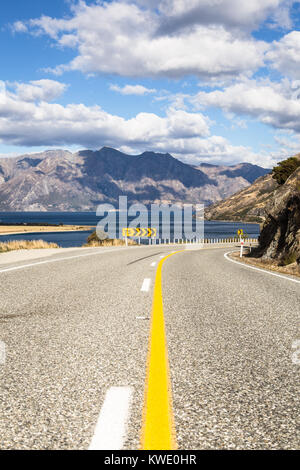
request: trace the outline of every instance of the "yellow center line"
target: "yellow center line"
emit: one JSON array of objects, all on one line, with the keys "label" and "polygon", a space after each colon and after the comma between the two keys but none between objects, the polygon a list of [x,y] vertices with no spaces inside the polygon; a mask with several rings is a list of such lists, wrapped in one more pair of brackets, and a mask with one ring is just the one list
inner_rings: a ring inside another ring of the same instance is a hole
[{"label": "yellow center line", "polygon": [[179,252],[175,252],[165,257],[159,262],[156,274],[153,297],[151,326],[149,340],[149,345],[144,400],[143,417],[143,421],[141,437],[141,449],[146,450],[172,450],[177,449],[175,425],[173,413],[171,383],[170,378],[164,317],[161,279],[162,281],[162,267],[165,260]]}]

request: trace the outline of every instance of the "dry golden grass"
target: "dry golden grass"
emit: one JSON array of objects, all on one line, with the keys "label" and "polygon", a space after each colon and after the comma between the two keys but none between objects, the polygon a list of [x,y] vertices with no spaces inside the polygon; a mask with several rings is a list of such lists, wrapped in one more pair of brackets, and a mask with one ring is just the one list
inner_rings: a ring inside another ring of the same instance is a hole
[{"label": "dry golden grass", "polygon": [[5,242],[0,242],[0,253],[18,250],[40,249],[55,248],[59,248],[59,246],[55,243],[49,243],[42,240],[15,240],[11,241]]},{"label": "dry golden grass", "polygon": [[[82,246],[87,247],[101,247],[119,246],[123,246],[125,245],[125,241],[120,239],[106,239],[108,240],[99,241],[93,240]],[[129,246],[133,245],[137,245],[137,243],[132,240],[128,239],[128,244]]]}]

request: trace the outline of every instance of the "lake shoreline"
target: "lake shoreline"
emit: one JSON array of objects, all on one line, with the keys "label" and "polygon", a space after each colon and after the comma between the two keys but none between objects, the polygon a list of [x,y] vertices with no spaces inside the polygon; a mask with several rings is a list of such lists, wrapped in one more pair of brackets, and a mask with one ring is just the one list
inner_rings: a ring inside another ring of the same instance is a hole
[{"label": "lake shoreline", "polygon": [[[37,240],[42,239],[47,242],[51,243],[55,243],[63,247],[78,247],[84,245],[87,241],[88,236],[92,233],[99,222],[99,217],[94,213],[79,212],[65,213],[58,212],[54,213],[36,212],[14,212],[6,213],[0,212],[0,241],[19,240]],[[234,222],[208,221],[204,220],[204,238],[223,239],[233,238],[237,236],[237,231],[242,228],[251,238],[258,238],[260,231],[259,225],[254,223],[248,224]],[[173,220],[170,225],[170,236],[165,238],[173,238],[175,228]],[[180,223],[178,229],[182,233],[184,239],[184,227]],[[130,216],[128,219],[128,225],[135,218]],[[117,219],[116,224],[117,233],[119,229],[119,222]],[[160,232],[162,229],[162,224],[160,220]]]},{"label": "lake shoreline", "polygon": [[219,219],[205,219],[204,217],[204,221],[207,222],[225,223],[231,223],[249,225],[260,225],[264,221],[258,222],[251,221],[253,222],[238,220],[237,222],[237,220]]},{"label": "lake shoreline", "polygon": [[[9,225],[0,225],[0,236],[11,235],[34,234],[45,233],[43,234],[52,233],[76,232],[87,231],[91,231],[95,229],[95,226],[85,226],[65,225],[61,226],[53,225],[30,225],[13,224]],[[20,231],[15,229],[20,228]]]}]

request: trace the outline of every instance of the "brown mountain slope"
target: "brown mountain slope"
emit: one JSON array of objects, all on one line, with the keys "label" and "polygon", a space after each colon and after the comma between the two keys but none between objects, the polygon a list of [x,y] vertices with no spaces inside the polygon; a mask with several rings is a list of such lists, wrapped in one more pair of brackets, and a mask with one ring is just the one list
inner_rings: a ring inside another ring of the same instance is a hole
[{"label": "brown mountain slope", "polygon": [[[286,174],[285,179],[281,180],[272,178],[272,172],[260,177],[250,186],[232,195],[228,198],[209,206],[205,210],[205,218],[208,220],[225,220],[251,222],[261,223],[265,221],[269,211],[269,204],[274,200],[274,196],[277,190],[282,189],[277,193],[281,195],[281,191],[285,192],[289,184],[288,180],[282,187],[278,184],[285,180],[292,171],[295,171],[295,162],[300,161],[300,153],[281,162],[273,170],[276,174],[280,168],[280,174]],[[291,166],[291,161],[294,162]],[[251,175],[251,168],[249,170]]]},{"label": "brown mountain slope", "polygon": [[259,178],[250,186],[236,193],[230,197],[220,202],[208,207],[205,211],[205,218],[208,220],[227,220],[253,222],[262,222],[266,216],[266,205],[271,199],[274,192],[278,187],[278,185],[270,173]]}]

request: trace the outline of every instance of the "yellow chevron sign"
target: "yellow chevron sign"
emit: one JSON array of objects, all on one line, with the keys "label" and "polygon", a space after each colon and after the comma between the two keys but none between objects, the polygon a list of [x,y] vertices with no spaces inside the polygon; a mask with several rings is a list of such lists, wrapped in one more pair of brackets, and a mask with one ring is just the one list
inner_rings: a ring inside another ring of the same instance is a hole
[{"label": "yellow chevron sign", "polygon": [[242,236],[244,232],[243,233],[243,229],[239,229],[237,233],[238,233],[239,236]]},{"label": "yellow chevron sign", "polygon": [[149,228],[138,228],[140,227],[134,228],[129,227],[127,228],[123,228],[122,233],[123,237],[142,237],[140,238],[149,237],[156,237],[157,230],[154,227],[153,229]]}]

